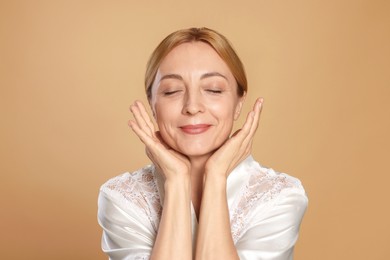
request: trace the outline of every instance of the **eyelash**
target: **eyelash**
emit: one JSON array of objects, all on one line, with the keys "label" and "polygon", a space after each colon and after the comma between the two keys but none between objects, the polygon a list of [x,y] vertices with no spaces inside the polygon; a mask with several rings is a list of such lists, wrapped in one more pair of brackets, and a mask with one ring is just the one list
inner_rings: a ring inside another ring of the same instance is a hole
[{"label": "eyelash", "polygon": [[[170,96],[175,94],[179,92],[180,92],[180,90],[177,90],[173,91],[167,91],[163,93],[165,97],[166,96]],[[221,94],[222,92],[222,90],[206,89],[206,91],[212,94]]]},{"label": "eyelash", "polygon": [[174,94],[180,92],[180,90],[176,90],[174,91],[167,91],[163,93],[165,97],[166,96],[169,96]]},{"label": "eyelash", "polygon": [[208,89],[205,91],[215,94],[220,94],[223,92],[220,90]]}]

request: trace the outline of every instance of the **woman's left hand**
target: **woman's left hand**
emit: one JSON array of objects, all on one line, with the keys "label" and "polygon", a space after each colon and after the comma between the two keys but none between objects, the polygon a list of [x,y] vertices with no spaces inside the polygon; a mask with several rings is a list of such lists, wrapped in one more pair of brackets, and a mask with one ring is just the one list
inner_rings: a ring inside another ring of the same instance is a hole
[{"label": "woman's left hand", "polygon": [[213,174],[220,174],[227,178],[231,171],[251,153],[253,138],[258,126],[263,103],[263,99],[258,97],[251,112],[247,116],[246,120],[242,128],[237,131],[217,150],[214,153],[208,160],[205,167],[205,175]]}]

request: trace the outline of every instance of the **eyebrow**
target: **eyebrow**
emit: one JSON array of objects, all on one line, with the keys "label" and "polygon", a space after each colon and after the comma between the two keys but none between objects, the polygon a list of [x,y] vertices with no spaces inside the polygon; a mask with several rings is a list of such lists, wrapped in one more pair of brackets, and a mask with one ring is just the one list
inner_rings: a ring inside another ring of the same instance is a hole
[{"label": "eyebrow", "polygon": [[[203,79],[211,77],[221,77],[228,81],[227,77],[220,73],[216,72],[208,72],[210,73],[206,73],[201,76],[200,79]],[[159,81],[160,83],[162,80],[169,79],[175,79],[183,81],[183,77],[177,74],[167,74],[163,76],[162,76]]]},{"label": "eyebrow", "polygon": [[227,77],[220,73],[216,72],[209,72],[211,73],[206,73],[201,76],[201,80],[202,79],[210,77],[215,77],[215,76],[224,78],[227,82],[228,81]]},{"label": "eyebrow", "polygon": [[183,80],[183,79],[180,75],[176,74],[167,74],[163,76],[162,76],[159,81],[160,82],[165,79],[176,79],[184,81]]}]

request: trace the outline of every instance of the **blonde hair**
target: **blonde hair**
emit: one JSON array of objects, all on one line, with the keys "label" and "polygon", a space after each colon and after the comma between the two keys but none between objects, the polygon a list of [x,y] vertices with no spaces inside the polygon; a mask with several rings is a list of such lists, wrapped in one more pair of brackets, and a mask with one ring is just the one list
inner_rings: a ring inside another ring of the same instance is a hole
[{"label": "blonde hair", "polygon": [[246,91],[247,93],[247,80],[243,64],[234,50],[227,38],[216,31],[204,27],[202,28],[190,28],[176,31],[167,36],[157,47],[152,54],[148,61],[145,76],[145,88],[148,100],[151,100],[151,89],[158,69],[162,61],[172,49],[181,44],[191,42],[196,42],[198,41],[203,42],[211,46],[228,66],[236,80],[237,84],[237,92],[239,96],[243,96]]}]

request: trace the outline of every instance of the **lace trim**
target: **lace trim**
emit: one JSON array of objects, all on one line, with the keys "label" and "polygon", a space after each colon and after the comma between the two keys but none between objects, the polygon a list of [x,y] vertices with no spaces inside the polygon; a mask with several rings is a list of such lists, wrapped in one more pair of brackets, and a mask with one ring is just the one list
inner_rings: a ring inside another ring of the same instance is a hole
[{"label": "lace trim", "polygon": [[[287,189],[303,189],[299,180],[286,174],[276,172],[271,169],[264,168],[256,163],[255,167],[251,165],[245,167],[244,172],[250,176],[246,184],[242,186],[230,210],[231,214],[231,232],[234,243],[236,244],[249,227],[251,216],[259,206],[266,206],[278,196],[283,191]],[[147,218],[156,234],[157,233],[162,211],[158,189],[157,178],[155,175],[155,167],[151,165],[130,174],[127,173],[109,180],[101,189],[107,193],[111,194],[120,200],[123,206],[129,208],[137,210]],[[145,258],[136,258],[140,260]]]},{"label": "lace trim", "polygon": [[[154,166],[151,165],[131,173],[127,173],[109,180],[102,189],[106,192],[111,194],[116,193],[116,197],[118,197],[118,193],[121,201],[127,207],[135,206],[139,212],[145,215],[149,220],[152,226],[153,230],[157,233],[162,211],[156,178],[154,174],[155,171]],[[128,205],[130,201],[131,205]]]},{"label": "lace trim", "polygon": [[271,169],[257,167],[257,169],[247,169],[251,172],[246,172],[251,175],[247,183],[242,187],[239,195],[232,209],[231,220],[231,231],[233,240],[235,245],[249,227],[248,226],[250,216],[259,205],[264,205],[276,198],[283,190],[300,187],[300,181],[283,173],[278,173]]}]

